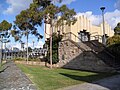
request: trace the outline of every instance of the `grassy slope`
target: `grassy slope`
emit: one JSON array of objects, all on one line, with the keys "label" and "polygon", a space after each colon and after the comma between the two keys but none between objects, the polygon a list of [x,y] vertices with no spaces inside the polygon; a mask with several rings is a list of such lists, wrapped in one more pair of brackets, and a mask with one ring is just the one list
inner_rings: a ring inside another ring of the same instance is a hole
[{"label": "grassy slope", "polygon": [[66,87],[71,85],[80,84],[84,82],[92,82],[103,78],[106,77],[113,75],[113,74],[106,73],[102,73],[98,74],[99,73],[86,72],[74,70],[62,69],[53,69],[51,70],[45,67],[35,66],[30,66],[19,64],[17,64],[19,68],[20,67],[22,71],[26,73],[34,83],[38,86],[39,90],[54,90],[60,88]]}]

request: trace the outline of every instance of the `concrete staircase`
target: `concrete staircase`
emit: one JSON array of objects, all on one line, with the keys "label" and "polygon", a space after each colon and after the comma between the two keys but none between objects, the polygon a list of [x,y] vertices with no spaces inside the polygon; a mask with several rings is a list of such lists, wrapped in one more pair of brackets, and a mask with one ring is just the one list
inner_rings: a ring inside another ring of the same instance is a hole
[{"label": "concrete staircase", "polygon": [[[102,44],[97,41],[92,41],[84,42],[80,41],[80,40],[76,35],[75,38],[79,39],[80,42],[79,43],[74,41],[69,37],[66,38],[66,36],[59,44],[59,61],[58,66],[61,67],[73,69],[77,69],[84,70],[100,72],[107,72],[112,71],[115,69],[111,66],[113,66],[114,58],[114,56],[113,56],[107,51],[106,50],[104,51],[105,48],[103,44]],[[74,34],[73,36],[71,35],[65,35],[67,36],[72,36],[73,38]],[[70,34],[72,34],[71,32]]]},{"label": "concrete staircase", "polygon": [[94,41],[89,41],[84,43],[89,46],[96,54],[96,56],[103,60],[106,64],[110,66],[116,68],[114,69],[120,70],[120,63],[117,57],[113,56],[115,55],[101,43],[96,40],[92,40]]}]

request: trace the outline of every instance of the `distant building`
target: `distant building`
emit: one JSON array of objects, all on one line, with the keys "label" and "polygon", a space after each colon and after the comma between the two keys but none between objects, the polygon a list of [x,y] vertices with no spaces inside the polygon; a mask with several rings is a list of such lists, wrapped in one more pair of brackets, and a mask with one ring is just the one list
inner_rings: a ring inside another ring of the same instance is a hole
[{"label": "distant building", "polygon": [[41,48],[36,48],[34,49],[33,50],[30,54],[29,53],[30,57],[37,57],[46,56],[47,52],[47,49]]},{"label": "distant building", "polygon": [[[2,58],[4,59],[8,59],[21,58],[26,58],[27,56],[27,52],[26,51],[22,51],[15,47],[10,50],[11,49],[5,49],[7,50],[3,49],[2,52]],[[47,53],[47,49],[40,48],[37,48],[33,49],[33,51],[28,53],[29,55],[29,57],[35,57],[33,58],[38,57],[42,57],[46,55]]]},{"label": "distant building", "polygon": [[16,47],[12,47],[12,51],[15,52],[19,52],[20,50]]}]

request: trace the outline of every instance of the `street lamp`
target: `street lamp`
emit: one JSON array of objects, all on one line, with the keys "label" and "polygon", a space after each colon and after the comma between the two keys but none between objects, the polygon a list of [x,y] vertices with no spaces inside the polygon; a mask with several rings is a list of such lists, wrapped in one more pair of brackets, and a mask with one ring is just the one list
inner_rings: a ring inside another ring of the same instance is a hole
[{"label": "street lamp", "polygon": [[7,55],[6,43],[7,43],[11,41],[7,39],[2,39],[2,43],[5,43],[5,47],[4,45],[5,49],[5,52],[4,53],[5,57],[4,57],[6,61],[7,63],[7,60],[6,55],[7,57],[6,53]]},{"label": "street lamp", "polygon": [[103,25],[103,44],[106,45],[106,39],[105,32],[105,28],[104,17],[104,13],[105,7],[102,7],[100,8],[102,12]]},{"label": "street lamp", "polygon": [[26,43],[22,42],[21,43],[21,47],[23,50],[24,52],[24,44]]}]

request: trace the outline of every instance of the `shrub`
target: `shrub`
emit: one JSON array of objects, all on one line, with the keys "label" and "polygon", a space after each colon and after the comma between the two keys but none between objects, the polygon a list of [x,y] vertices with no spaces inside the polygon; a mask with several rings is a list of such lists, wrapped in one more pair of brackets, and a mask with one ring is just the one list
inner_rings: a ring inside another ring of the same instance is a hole
[{"label": "shrub", "polygon": [[15,58],[12,60],[17,61],[23,61],[25,59],[23,58]]}]

